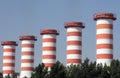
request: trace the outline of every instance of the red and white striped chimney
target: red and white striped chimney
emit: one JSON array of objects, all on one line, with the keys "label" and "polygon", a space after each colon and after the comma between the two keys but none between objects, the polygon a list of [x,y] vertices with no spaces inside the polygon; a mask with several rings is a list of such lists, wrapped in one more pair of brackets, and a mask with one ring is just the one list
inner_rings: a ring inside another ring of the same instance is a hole
[{"label": "red and white striped chimney", "polygon": [[15,48],[17,45],[18,44],[14,41],[4,41],[0,44],[3,46],[3,65],[2,69],[3,77],[7,76],[9,73],[10,76],[14,74],[15,72]]},{"label": "red and white striped chimney", "polygon": [[107,64],[105,65],[110,66],[110,64],[113,58],[113,20],[116,20],[116,17],[111,13],[98,13],[100,14],[96,14],[94,17],[94,21],[95,19],[97,24],[96,27],[96,52],[97,50],[96,56],[97,60],[97,64],[101,64],[100,63],[103,65]]},{"label": "red and white striped chimney", "polygon": [[45,29],[47,30],[43,30],[39,33],[42,35],[42,43],[43,41],[42,46],[42,62],[44,63],[45,67],[51,68],[53,65],[54,64],[56,63],[56,36],[60,34],[55,30],[53,29]]},{"label": "red and white striped chimney", "polygon": [[76,65],[81,64],[81,60],[82,50],[82,30],[84,27],[83,23],[81,22],[67,22],[66,24],[65,22],[65,27],[67,30],[67,66],[72,65],[70,64]]},{"label": "red and white striped chimney", "polygon": [[20,78],[22,78],[26,76],[28,78],[32,77],[31,76],[32,71],[33,72],[34,58],[34,44],[36,40],[37,40],[35,36],[25,35],[24,36],[20,36],[21,44],[22,49],[20,50],[22,50],[21,53],[21,67]]}]

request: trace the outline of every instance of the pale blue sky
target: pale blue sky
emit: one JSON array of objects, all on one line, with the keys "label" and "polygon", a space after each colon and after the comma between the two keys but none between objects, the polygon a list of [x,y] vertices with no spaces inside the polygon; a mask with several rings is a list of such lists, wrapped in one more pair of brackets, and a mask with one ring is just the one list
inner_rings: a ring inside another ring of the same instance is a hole
[{"label": "pale blue sky", "polygon": [[[114,46],[114,58],[116,59],[120,59],[120,34],[119,36],[120,30],[120,7],[120,1],[118,0],[18,0],[0,0],[0,41],[7,40],[13,40],[18,42],[18,46],[16,48],[16,71],[19,72],[20,68],[20,63],[21,43],[19,40],[19,36],[28,34],[29,35],[33,35],[37,36],[37,40],[38,39],[35,44],[35,62],[34,66],[37,66],[41,61],[42,52],[41,47],[42,44],[41,39],[40,30],[48,28],[52,29],[57,29],[60,33],[60,34],[57,38],[57,60],[58,60],[64,64],[66,64],[66,29],[64,28],[64,24],[65,22],[74,21],[80,21],[85,23],[85,27],[83,30],[83,37],[82,57],[83,61],[87,56],[91,61],[95,61],[95,57],[96,53],[95,45],[96,39],[95,40],[96,30],[96,23],[93,19],[93,15],[96,13],[103,12],[111,12],[116,14],[118,20],[114,21]],[[1,70],[2,62],[2,45],[0,48],[0,68]]]}]

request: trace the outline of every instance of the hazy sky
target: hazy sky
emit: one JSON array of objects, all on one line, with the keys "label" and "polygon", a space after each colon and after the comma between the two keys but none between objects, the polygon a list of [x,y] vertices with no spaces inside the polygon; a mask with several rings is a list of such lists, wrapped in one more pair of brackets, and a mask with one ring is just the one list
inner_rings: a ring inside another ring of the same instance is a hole
[{"label": "hazy sky", "polygon": [[[118,20],[114,21],[114,27],[113,31],[114,37],[114,58],[116,59],[120,59],[120,34],[119,36],[120,30],[120,1],[118,0],[1,0],[0,3],[0,41],[7,40],[11,40],[16,41],[18,42],[18,46],[16,48],[16,71],[19,72],[20,68],[20,61],[21,55],[20,57],[21,51],[21,43],[19,40],[19,36],[24,35],[33,35],[37,36],[37,40],[38,39],[35,43],[35,62],[34,66],[37,66],[41,61],[42,52],[41,47],[42,44],[41,39],[40,30],[45,29],[49,29],[47,28],[53,29],[57,29],[60,33],[59,37],[58,35],[57,38],[57,60],[58,60],[64,64],[66,64],[66,30],[64,27],[64,23],[72,21],[83,22],[85,23],[85,27],[82,32],[83,32],[82,41],[83,39],[82,45],[83,43],[82,50],[82,57],[83,61],[87,56],[91,61],[95,61],[96,49],[95,50],[96,37],[95,39],[96,31],[96,23],[93,19],[94,14],[96,13],[107,12],[111,12],[116,14]],[[2,46],[0,46],[0,70],[1,72],[2,60],[2,55],[3,51],[2,50]]]}]

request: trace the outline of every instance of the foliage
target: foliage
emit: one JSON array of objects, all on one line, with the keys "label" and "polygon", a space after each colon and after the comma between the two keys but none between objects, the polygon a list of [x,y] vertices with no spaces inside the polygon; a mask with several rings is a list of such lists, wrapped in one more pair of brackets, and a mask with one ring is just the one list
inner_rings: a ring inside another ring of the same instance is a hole
[{"label": "foliage", "polygon": [[62,65],[64,64],[62,64],[58,61],[57,60],[56,65],[55,63],[51,69],[51,71],[49,71],[49,74],[47,78],[65,78],[66,74],[65,73],[65,67]]},{"label": "foliage", "polygon": [[[52,66],[50,70],[47,70],[49,69],[45,67],[44,64],[40,64],[36,67],[35,67],[33,72],[31,78],[120,78],[120,61],[118,60],[114,60],[112,61],[110,66],[102,66],[101,64],[97,65],[96,66],[96,62],[90,62],[88,58],[81,64],[79,65],[73,65],[67,66],[67,67],[63,65],[63,64],[58,61]],[[5,78],[18,78],[15,76],[9,77],[9,74],[8,77]],[[2,78],[2,74],[0,77],[1,78]]]},{"label": "foliage", "polygon": [[41,64],[40,64],[35,68],[33,73],[32,74],[31,78],[47,78],[48,73],[47,69],[48,71],[47,67],[46,69],[43,63]]}]

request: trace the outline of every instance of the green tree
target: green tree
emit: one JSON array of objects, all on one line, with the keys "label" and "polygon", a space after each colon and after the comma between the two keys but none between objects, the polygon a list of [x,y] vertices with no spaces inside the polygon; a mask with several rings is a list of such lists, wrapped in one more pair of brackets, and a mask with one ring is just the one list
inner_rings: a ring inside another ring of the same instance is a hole
[{"label": "green tree", "polygon": [[48,74],[48,69],[46,68],[45,67],[43,63],[41,64],[40,64],[35,68],[34,69],[33,74],[32,72],[31,78],[47,78]]},{"label": "green tree", "polygon": [[17,75],[15,74],[11,75],[7,74],[9,75],[5,76],[5,78],[17,78]]},{"label": "green tree", "polygon": [[0,73],[0,78],[3,78],[3,76],[1,72]]},{"label": "green tree", "polygon": [[102,78],[111,78],[110,72],[109,71],[110,67],[106,65],[102,68],[101,77]]},{"label": "green tree", "polygon": [[100,64],[96,65],[96,62],[90,62],[88,58],[86,59],[85,59],[83,63],[79,65],[72,65],[65,67],[62,63],[58,62],[56,62],[51,68],[49,72],[48,69],[44,67],[44,64],[40,64],[35,68],[31,78],[120,78],[120,61],[118,60],[113,60],[111,64],[111,66],[106,66],[108,65],[103,66]]},{"label": "green tree", "polygon": [[120,61],[118,60],[113,60],[111,63],[110,70],[109,71],[111,75],[111,78],[120,78]]},{"label": "green tree", "polygon": [[81,65],[81,72],[82,72],[80,76],[82,78],[97,78],[97,77],[99,74],[99,72],[96,68],[96,62],[90,62],[88,58],[87,57]]},{"label": "green tree", "polygon": [[35,68],[33,73],[32,74],[31,78],[65,78],[66,74],[65,73],[65,69],[64,65],[57,61],[51,68],[49,72],[48,68],[45,67],[44,64],[40,64]]},{"label": "green tree", "polygon": [[65,68],[63,64],[61,64],[58,60],[51,68],[50,72],[49,70],[49,74],[48,78],[66,78]]},{"label": "green tree", "polygon": [[76,78],[81,77],[79,75],[81,74],[80,69],[80,65],[71,65],[67,67],[66,70],[66,74],[67,78]]},{"label": "green tree", "polygon": [[68,66],[66,70],[67,72],[67,78],[96,78],[97,76],[96,63],[94,62],[95,63],[90,62],[89,64],[89,60],[87,57],[81,65],[72,65]]}]

